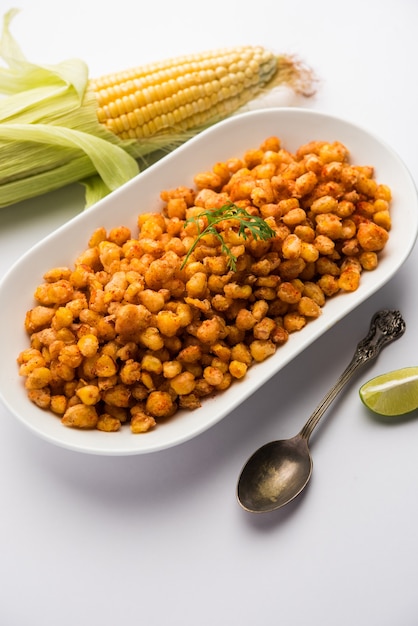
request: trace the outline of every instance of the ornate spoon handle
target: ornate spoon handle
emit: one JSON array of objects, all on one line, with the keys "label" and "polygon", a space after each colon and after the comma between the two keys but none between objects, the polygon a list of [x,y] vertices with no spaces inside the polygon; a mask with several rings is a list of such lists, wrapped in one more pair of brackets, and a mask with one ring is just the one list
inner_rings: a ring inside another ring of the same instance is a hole
[{"label": "ornate spoon handle", "polygon": [[328,392],[314,411],[305,425],[299,433],[300,436],[308,440],[314,429],[322,416],[335,398],[352,377],[359,368],[368,362],[376,358],[385,346],[401,337],[405,331],[406,325],[399,311],[393,310],[381,310],[374,315],[371,321],[369,331],[365,338],[359,342],[352,358],[350,362],[335,384]]}]

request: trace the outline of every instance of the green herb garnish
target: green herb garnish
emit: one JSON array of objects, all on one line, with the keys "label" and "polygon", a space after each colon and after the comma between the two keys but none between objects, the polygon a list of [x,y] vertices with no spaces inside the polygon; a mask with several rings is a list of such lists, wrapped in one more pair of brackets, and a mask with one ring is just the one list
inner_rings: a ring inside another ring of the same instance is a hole
[{"label": "green herb garnish", "polygon": [[[190,256],[203,236],[210,234],[214,235],[221,242],[221,250],[228,258],[228,267],[235,272],[237,259],[225,242],[221,233],[217,230],[216,226],[224,220],[236,219],[239,223],[238,234],[242,236],[246,241],[250,232],[254,240],[266,240],[275,236],[275,232],[264,219],[258,216],[253,216],[244,209],[232,203],[223,206],[217,209],[211,209],[203,211],[197,215],[187,219],[185,223],[195,223],[198,230],[198,234],[192,246],[188,251],[182,264],[181,269],[185,266]],[[206,217],[208,224],[203,230],[200,229],[199,220],[202,217]]]}]

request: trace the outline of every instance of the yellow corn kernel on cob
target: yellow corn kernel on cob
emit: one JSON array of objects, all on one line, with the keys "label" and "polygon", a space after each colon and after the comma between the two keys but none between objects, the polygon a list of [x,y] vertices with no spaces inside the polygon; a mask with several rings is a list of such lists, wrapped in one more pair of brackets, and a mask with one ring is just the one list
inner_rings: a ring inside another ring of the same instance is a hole
[{"label": "yellow corn kernel on cob", "polygon": [[96,95],[98,107],[97,116],[100,123],[122,139],[140,139],[163,133],[186,131],[208,125],[229,115],[247,103],[263,90],[278,84],[291,83],[301,77],[300,67],[287,57],[280,57],[259,46],[241,46],[210,51],[166,60],[91,80],[89,85]]}]

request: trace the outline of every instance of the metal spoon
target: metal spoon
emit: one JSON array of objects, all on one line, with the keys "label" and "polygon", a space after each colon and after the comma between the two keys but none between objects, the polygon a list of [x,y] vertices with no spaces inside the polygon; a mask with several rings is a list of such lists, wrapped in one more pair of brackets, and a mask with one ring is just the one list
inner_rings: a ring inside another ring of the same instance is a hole
[{"label": "metal spoon", "polygon": [[243,468],[237,486],[237,495],[240,505],[247,511],[257,513],[272,511],[288,503],[301,493],[311,477],[312,469],[312,460],[309,449],[309,439],[323,414],[358,369],[366,363],[376,358],[384,346],[399,338],[405,332],[405,323],[398,311],[382,310],[373,315],[367,336],[358,344],[352,359],[335,384],[325,396],[299,433],[291,439],[274,441],[266,444],[257,450],[249,459]]}]

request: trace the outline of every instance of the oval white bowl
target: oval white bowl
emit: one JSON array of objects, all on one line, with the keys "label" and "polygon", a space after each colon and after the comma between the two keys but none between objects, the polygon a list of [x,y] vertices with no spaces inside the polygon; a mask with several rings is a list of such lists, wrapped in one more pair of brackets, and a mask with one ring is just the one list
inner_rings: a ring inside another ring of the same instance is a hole
[{"label": "oval white bowl", "polygon": [[[29,250],[9,271],[0,284],[1,317],[0,338],[2,365],[0,372],[0,396],[10,412],[33,432],[50,442],[75,451],[104,455],[128,455],[148,453],[177,445],[201,433],[222,419],[310,344],[386,283],[404,263],[415,243],[418,227],[418,206],[416,189],[410,174],[400,158],[385,142],[361,128],[337,117],[303,109],[280,108],[249,112],[222,122],[201,133],[92,207],[74,218]],[[124,224],[135,230],[137,215],[141,212],[160,210],[159,191],[181,185],[192,186],[194,174],[211,168],[215,162],[243,154],[247,149],[256,148],[269,135],[278,135],[287,149],[294,152],[301,144],[314,140],[340,141],[349,148],[353,164],[374,165],[377,180],[390,186],[393,192],[392,214],[393,226],[387,246],[375,271],[362,274],[360,287],[356,292],[339,295],[327,302],[320,317],[295,334],[268,360],[251,368],[243,381],[234,383],[231,388],[214,398],[204,401],[201,408],[191,412],[180,412],[171,420],[142,435],[133,435],[127,427],[116,433],[74,430],[63,426],[58,418],[38,408],[27,399],[23,379],[17,374],[16,356],[29,345],[24,328],[25,312],[34,305],[32,295],[44,272],[54,266],[71,265],[78,253],[85,249],[90,234],[99,226],[109,228]]]}]

